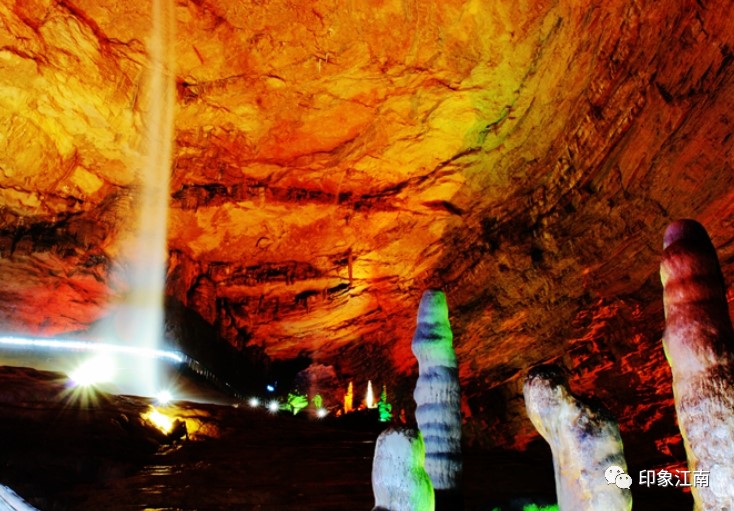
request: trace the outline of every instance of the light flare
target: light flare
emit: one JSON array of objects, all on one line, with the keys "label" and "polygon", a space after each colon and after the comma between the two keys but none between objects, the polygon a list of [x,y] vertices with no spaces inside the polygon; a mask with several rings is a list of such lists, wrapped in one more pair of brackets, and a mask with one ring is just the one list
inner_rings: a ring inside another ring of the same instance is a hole
[{"label": "light flare", "polygon": [[169,403],[173,400],[173,396],[169,390],[162,390],[157,394],[156,399],[157,402],[162,405],[165,405]]},{"label": "light flare", "polygon": [[253,397],[249,399],[248,403],[250,407],[255,408],[259,407],[260,405],[260,401],[258,398],[254,397]]},{"label": "light flare", "polygon": [[68,375],[75,386],[85,387],[112,381],[116,370],[114,361],[111,356],[99,355],[87,360]]},{"label": "light flare", "polygon": [[280,410],[280,405],[278,401],[274,400],[273,400],[269,402],[267,406],[268,410],[272,413],[276,413]]}]

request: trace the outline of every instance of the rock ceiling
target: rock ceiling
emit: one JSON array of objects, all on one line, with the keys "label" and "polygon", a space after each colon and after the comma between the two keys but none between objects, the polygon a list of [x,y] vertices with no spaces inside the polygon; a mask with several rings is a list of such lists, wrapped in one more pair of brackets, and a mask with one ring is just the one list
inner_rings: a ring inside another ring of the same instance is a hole
[{"label": "rock ceiling", "polygon": [[[673,219],[693,216],[709,228],[730,282],[734,280],[734,175],[732,171],[734,21],[731,2],[571,1],[567,0],[422,2],[405,0],[235,1],[179,0],[175,7],[175,141],[170,188],[168,295],[188,317],[196,316],[217,335],[239,350],[255,350],[264,361],[300,358],[335,368],[340,381],[373,379],[394,386],[397,400],[409,401],[417,365],[409,350],[419,298],[425,288],[439,287],[447,292],[465,399],[466,430],[493,445],[522,446],[535,436],[521,398],[522,375],[531,364],[553,361],[566,365],[579,392],[598,395],[620,419],[623,432],[635,432],[664,453],[673,422],[670,377],[660,343],[663,321],[658,269],[664,226]],[[49,335],[84,330],[111,311],[126,289],[120,273],[141,173],[138,166],[145,124],[150,4],[109,0],[0,0],[0,317],[7,331]]]}]

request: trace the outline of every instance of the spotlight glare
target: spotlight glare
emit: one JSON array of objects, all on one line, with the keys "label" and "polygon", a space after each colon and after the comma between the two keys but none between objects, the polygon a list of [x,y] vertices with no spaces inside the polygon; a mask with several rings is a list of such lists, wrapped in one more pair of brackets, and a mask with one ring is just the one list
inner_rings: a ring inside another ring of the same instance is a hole
[{"label": "spotlight glare", "polygon": [[251,397],[248,402],[249,406],[255,408],[259,407],[260,403],[259,399],[255,397]]},{"label": "spotlight glare", "polygon": [[327,416],[329,412],[324,408],[319,408],[318,410],[317,408],[316,414],[318,418],[324,418]]},{"label": "spotlight glare", "polygon": [[83,387],[111,381],[115,371],[114,361],[108,356],[97,356],[86,361],[69,375],[71,380],[75,386]]},{"label": "spotlight glare", "polygon": [[273,400],[269,402],[267,406],[268,410],[272,413],[276,413],[280,410],[280,405],[278,401],[274,400]]},{"label": "spotlight glare", "polygon": [[157,394],[156,399],[159,404],[164,405],[168,404],[172,401],[173,397],[170,391],[166,390],[162,390]]}]

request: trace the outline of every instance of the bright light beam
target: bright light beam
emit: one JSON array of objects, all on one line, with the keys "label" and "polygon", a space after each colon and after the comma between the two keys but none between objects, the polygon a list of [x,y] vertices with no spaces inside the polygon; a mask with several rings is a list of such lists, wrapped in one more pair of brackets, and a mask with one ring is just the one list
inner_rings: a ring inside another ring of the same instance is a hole
[{"label": "bright light beam", "polygon": [[156,401],[161,405],[165,405],[171,402],[173,398],[173,397],[170,391],[166,390],[163,390],[158,393],[156,397]]},{"label": "bright light beam", "polygon": [[75,386],[79,386],[83,387],[111,381],[115,372],[115,364],[111,357],[103,354],[94,357],[86,361],[69,375]]},{"label": "bright light beam", "polygon": [[183,354],[176,351],[155,349],[135,346],[129,346],[106,343],[98,343],[85,341],[56,339],[37,339],[6,336],[0,336],[0,345],[30,348],[45,348],[75,351],[85,351],[98,353],[123,354],[145,358],[154,358],[172,361],[178,363],[183,363],[185,359]]}]

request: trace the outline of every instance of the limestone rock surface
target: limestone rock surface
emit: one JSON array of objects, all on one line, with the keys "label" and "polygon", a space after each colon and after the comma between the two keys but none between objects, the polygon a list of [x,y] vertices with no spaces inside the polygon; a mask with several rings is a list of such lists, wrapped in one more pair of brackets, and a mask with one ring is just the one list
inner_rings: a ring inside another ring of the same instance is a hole
[{"label": "limestone rock surface", "polygon": [[[168,318],[196,319],[196,328],[171,323],[170,330],[204,331],[193,351],[245,355],[266,373],[293,361],[334,367],[343,382],[388,384],[397,409],[409,406],[417,366],[409,351],[414,312],[425,288],[443,288],[449,298],[464,401],[465,438],[517,449],[538,438],[524,412],[521,375],[532,363],[551,362],[565,364],[578,391],[594,391],[619,419],[621,431],[652,454],[677,459],[682,447],[674,426],[671,378],[660,343],[663,327],[661,289],[657,274],[660,233],[673,218],[695,218],[708,227],[728,282],[734,280],[734,181],[732,144],[734,100],[734,22],[732,2],[559,0],[410,2],[400,0],[338,1],[180,0],[175,3],[175,142],[171,175],[167,296],[178,312]],[[47,335],[83,331],[111,312],[125,290],[120,255],[125,252],[141,176],[135,171],[146,123],[151,3],[113,0],[1,0],[0,17],[0,323],[5,331]]]}]

